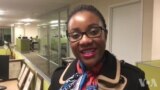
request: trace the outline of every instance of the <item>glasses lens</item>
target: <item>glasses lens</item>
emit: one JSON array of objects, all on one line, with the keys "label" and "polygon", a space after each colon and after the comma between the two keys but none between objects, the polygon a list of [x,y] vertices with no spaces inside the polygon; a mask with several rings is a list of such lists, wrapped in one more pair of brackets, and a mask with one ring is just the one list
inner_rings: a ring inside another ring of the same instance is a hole
[{"label": "glasses lens", "polygon": [[87,35],[90,37],[97,37],[101,35],[101,30],[103,30],[99,27],[93,27],[95,28],[91,28],[88,32],[87,30]]},{"label": "glasses lens", "polygon": [[77,32],[72,32],[74,33],[69,33],[69,40],[72,41],[76,41],[80,39],[81,37],[81,33]]}]

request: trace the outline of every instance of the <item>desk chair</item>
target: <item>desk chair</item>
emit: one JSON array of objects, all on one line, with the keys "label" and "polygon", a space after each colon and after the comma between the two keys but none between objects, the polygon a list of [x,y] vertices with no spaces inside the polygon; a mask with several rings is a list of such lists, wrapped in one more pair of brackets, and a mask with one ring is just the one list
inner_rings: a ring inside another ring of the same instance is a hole
[{"label": "desk chair", "polygon": [[[9,55],[0,55],[0,81],[4,81],[9,79]],[[5,86],[0,86],[0,90],[4,90],[8,87]]]}]

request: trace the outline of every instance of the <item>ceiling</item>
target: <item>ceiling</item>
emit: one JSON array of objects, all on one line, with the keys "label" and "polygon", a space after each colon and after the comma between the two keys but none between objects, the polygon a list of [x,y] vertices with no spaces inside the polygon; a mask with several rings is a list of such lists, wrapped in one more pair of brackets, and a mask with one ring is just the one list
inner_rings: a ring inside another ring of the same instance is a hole
[{"label": "ceiling", "polygon": [[0,0],[0,10],[4,10],[5,11],[4,15],[0,15],[0,26],[8,26],[12,24],[17,23],[22,19],[27,18],[32,18],[36,19],[42,15],[45,15],[47,13],[57,9],[61,7],[63,7],[67,5],[76,1],[78,0]]}]

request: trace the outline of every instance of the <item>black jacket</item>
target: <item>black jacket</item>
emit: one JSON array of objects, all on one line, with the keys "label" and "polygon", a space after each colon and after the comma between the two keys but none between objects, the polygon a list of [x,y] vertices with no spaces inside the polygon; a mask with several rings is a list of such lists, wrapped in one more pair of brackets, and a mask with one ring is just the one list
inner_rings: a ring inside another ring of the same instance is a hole
[{"label": "black jacket", "polygon": [[[102,68],[102,69],[99,76],[98,77],[98,84],[99,88],[101,85],[103,89],[100,90],[107,90],[105,89],[105,85],[107,86],[108,84],[111,88],[119,84],[117,83],[122,83],[121,87],[122,86],[124,85],[124,90],[149,90],[148,86],[145,81],[145,79],[144,72],[138,68],[123,61],[117,61],[115,57],[110,53],[107,51],[105,51],[104,62]],[[60,78],[61,78],[65,81],[67,79],[74,74],[75,74],[76,70],[76,66],[77,60],[76,60],[71,63],[71,64],[68,68],[67,70],[66,68],[65,74],[64,71],[66,67],[60,67],[56,69],[52,76],[51,83],[49,90],[58,90],[61,86],[60,82]],[[113,81],[111,85],[107,83],[107,81],[108,79]],[[64,76],[62,78],[61,74],[64,73]],[[121,75],[118,75],[118,70],[120,71],[119,74]],[[119,65],[118,67],[118,62],[120,62]],[[116,77],[117,79],[119,81],[116,81]],[[104,85],[104,89],[103,87]]]}]

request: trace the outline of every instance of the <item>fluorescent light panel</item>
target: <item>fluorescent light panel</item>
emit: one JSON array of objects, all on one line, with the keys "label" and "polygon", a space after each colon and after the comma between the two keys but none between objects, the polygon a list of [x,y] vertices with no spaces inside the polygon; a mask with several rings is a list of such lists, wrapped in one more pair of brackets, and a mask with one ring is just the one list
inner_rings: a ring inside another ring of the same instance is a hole
[{"label": "fluorescent light panel", "polygon": [[35,19],[27,18],[19,20],[22,22],[32,22],[37,21]]},{"label": "fluorescent light panel", "polygon": [[1,10],[0,11],[0,15],[4,15],[5,13],[5,11]]},{"label": "fluorescent light panel", "polygon": [[[48,23],[53,24],[59,23],[58,22],[58,20],[53,20]],[[67,21],[63,20],[60,20],[60,23],[65,23]]]}]

